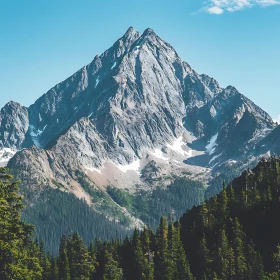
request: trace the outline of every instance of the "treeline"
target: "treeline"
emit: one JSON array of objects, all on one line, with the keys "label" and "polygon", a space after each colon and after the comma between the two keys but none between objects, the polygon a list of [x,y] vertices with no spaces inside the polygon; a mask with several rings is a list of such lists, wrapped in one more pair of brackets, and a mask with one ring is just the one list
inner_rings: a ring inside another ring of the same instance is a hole
[{"label": "treeline", "polygon": [[156,230],[162,216],[168,216],[171,212],[175,220],[179,219],[187,209],[191,209],[195,205],[200,205],[204,200],[204,195],[205,189],[202,182],[190,180],[186,178],[175,178],[173,183],[166,187],[160,186],[151,191],[147,191],[141,190],[132,195],[125,191],[112,187],[108,187],[107,192],[116,203],[125,208],[133,215],[140,219],[147,225],[153,229]]},{"label": "treeline", "polygon": [[87,280],[116,279],[136,280],[149,279],[161,280],[214,279],[219,280],[280,279],[280,228],[279,223],[280,201],[280,158],[271,158],[269,161],[262,160],[256,168],[251,171],[246,171],[228,186],[224,185],[221,193],[204,202],[201,206],[195,207],[184,214],[180,221],[174,223],[172,217],[160,219],[160,224],[155,232],[151,229],[135,230],[132,235],[123,240],[118,237],[111,241],[102,241],[97,239],[87,247],[79,235],[75,233],[61,238],[58,255],[51,256],[45,252],[43,245],[35,244],[32,240],[32,228],[21,221],[19,214],[22,208],[22,198],[17,195],[17,185],[3,168],[0,173],[1,188],[0,245],[0,279],[15,279],[74,280],[82,279]]},{"label": "treeline", "polygon": [[84,201],[79,199],[74,195],[70,193],[63,192],[58,189],[47,188],[38,195],[39,196],[22,211],[22,219],[27,222],[36,226],[36,239],[44,242],[44,245],[51,254],[57,254],[59,246],[60,239],[63,234],[69,235],[77,231],[87,245],[96,238],[100,238],[102,240],[110,240],[115,238],[118,236],[123,238],[131,232],[119,223],[113,220],[109,221],[103,214],[99,213],[93,209]]},{"label": "treeline", "polygon": [[107,193],[98,190],[88,178],[81,171],[76,171],[75,175],[83,188],[91,197],[94,204],[94,209],[83,200],[79,199],[73,194],[62,191],[64,186],[54,181],[52,181],[59,187],[56,189],[46,186],[43,190],[39,190],[34,198],[34,190],[30,190],[26,185],[19,190],[24,196],[25,202],[28,206],[21,213],[22,219],[28,223],[36,226],[35,238],[44,242],[45,249],[52,254],[57,254],[61,236],[64,234],[68,235],[77,232],[87,244],[98,238],[102,240],[111,240],[117,237],[123,239],[128,234],[132,233],[131,229],[128,229],[131,221],[119,210],[118,205],[126,208],[131,215],[142,220],[146,225],[154,230],[156,230],[162,216],[167,216],[172,212],[174,220],[179,219],[187,209],[191,209],[195,205],[203,203],[205,188],[201,182],[190,180],[186,178],[175,178],[173,183],[166,187],[161,186],[149,191],[140,190],[132,195],[129,192],[112,187],[108,187]]},{"label": "treeline", "polygon": [[162,218],[158,231],[155,235],[152,230],[145,229],[140,232],[136,229],[130,238],[127,237],[124,241],[118,240],[107,242],[103,242],[96,240],[95,244],[91,243],[89,247],[85,246],[81,238],[76,233],[68,237],[64,236],[61,239],[58,257],[51,257],[45,254],[43,249],[40,250],[40,263],[43,269],[42,276],[43,279],[56,280],[61,279],[65,280],[92,279],[173,279],[193,279],[180,237],[179,227],[168,225],[166,218]]}]

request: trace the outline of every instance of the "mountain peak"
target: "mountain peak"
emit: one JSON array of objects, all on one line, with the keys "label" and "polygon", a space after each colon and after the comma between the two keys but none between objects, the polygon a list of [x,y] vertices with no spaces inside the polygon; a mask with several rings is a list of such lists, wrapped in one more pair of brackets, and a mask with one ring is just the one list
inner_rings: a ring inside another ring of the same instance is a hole
[{"label": "mountain peak", "polygon": [[145,31],[143,32],[143,36],[150,35],[156,35],[153,29],[149,28],[145,29]]},{"label": "mountain peak", "polygon": [[15,108],[22,107],[18,102],[13,101],[9,101],[3,108],[13,108],[11,107]]},{"label": "mountain peak", "polygon": [[138,33],[138,32],[134,27],[130,26],[128,30],[126,32],[123,37],[128,38],[132,38],[130,37],[136,36],[134,35]]},{"label": "mountain peak", "polygon": [[132,33],[137,32],[133,26],[130,26],[126,32],[125,34],[129,34]]}]

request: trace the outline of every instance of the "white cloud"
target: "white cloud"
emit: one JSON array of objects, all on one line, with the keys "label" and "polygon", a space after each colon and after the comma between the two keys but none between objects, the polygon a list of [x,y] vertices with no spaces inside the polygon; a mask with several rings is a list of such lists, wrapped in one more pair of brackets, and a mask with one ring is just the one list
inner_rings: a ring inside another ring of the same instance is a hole
[{"label": "white cloud", "polygon": [[246,8],[250,8],[254,6],[258,6],[265,7],[269,6],[278,5],[280,4],[280,0],[206,0],[208,1],[204,2],[205,6],[204,6],[203,10],[210,14],[214,14],[219,15],[224,13],[225,12],[233,12],[241,10]]},{"label": "white cloud", "polygon": [[217,6],[212,6],[214,7],[209,7],[207,11],[208,11],[209,14],[223,14],[224,12],[225,11],[221,8]]}]

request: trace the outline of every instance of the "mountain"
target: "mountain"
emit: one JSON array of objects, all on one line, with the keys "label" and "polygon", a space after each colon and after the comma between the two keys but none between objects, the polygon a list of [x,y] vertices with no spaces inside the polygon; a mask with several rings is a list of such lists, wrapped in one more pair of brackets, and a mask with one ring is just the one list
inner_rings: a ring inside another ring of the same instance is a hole
[{"label": "mountain", "polygon": [[[143,213],[134,205],[131,209],[121,206],[108,191],[108,185],[131,206],[134,198],[144,196],[152,201],[159,188],[169,191],[169,196],[174,196],[171,186],[177,186],[181,178],[187,180],[188,190],[194,197],[188,199],[188,208],[202,201],[201,190],[207,187],[210,195],[220,190],[222,179],[229,180],[257,162],[260,157],[277,153],[277,148],[269,149],[277,145],[277,137],[272,137],[279,129],[268,114],[231,86],[222,88],[216,80],[204,74],[200,75],[181,59],[173,48],[149,28],[141,34],[131,27],[114,45],[70,77],[52,88],[27,109],[14,102],[8,103],[0,112],[0,163],[8,166],[16,177],[22,180],[21,191],[25,194],[28,205],[40,209],[42,195],[47,188],[58,189],[64,193],[71,193],[93,208],[97,213],[101,213],[111,220],[118,221],[122,220],[125,227],[143,226]],[[177,213],[186,209],[176,208],[181,203],[170,204],[171,208],[159,207],[163,214],[172,209]],[[195,190],[190,180],[199,180],[202,185]],[[262,145],[268,145],[263,150]]]}]

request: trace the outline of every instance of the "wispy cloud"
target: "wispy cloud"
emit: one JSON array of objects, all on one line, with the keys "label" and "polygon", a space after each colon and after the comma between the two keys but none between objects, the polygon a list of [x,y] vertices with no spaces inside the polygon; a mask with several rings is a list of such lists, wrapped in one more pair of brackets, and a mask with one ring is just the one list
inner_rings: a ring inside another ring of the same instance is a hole
[{"label": "wispy cloud", "polygon": [[204,6],[202,9],[208,13],[210,14],[214,14],[218,15],[222,14],[226,12],[233,12],[241,10],[246,8],[250,8],[254,6],[259,6],[264,7],[276,5],[280,5],[280,0],[207,0],[204,2]]}]

